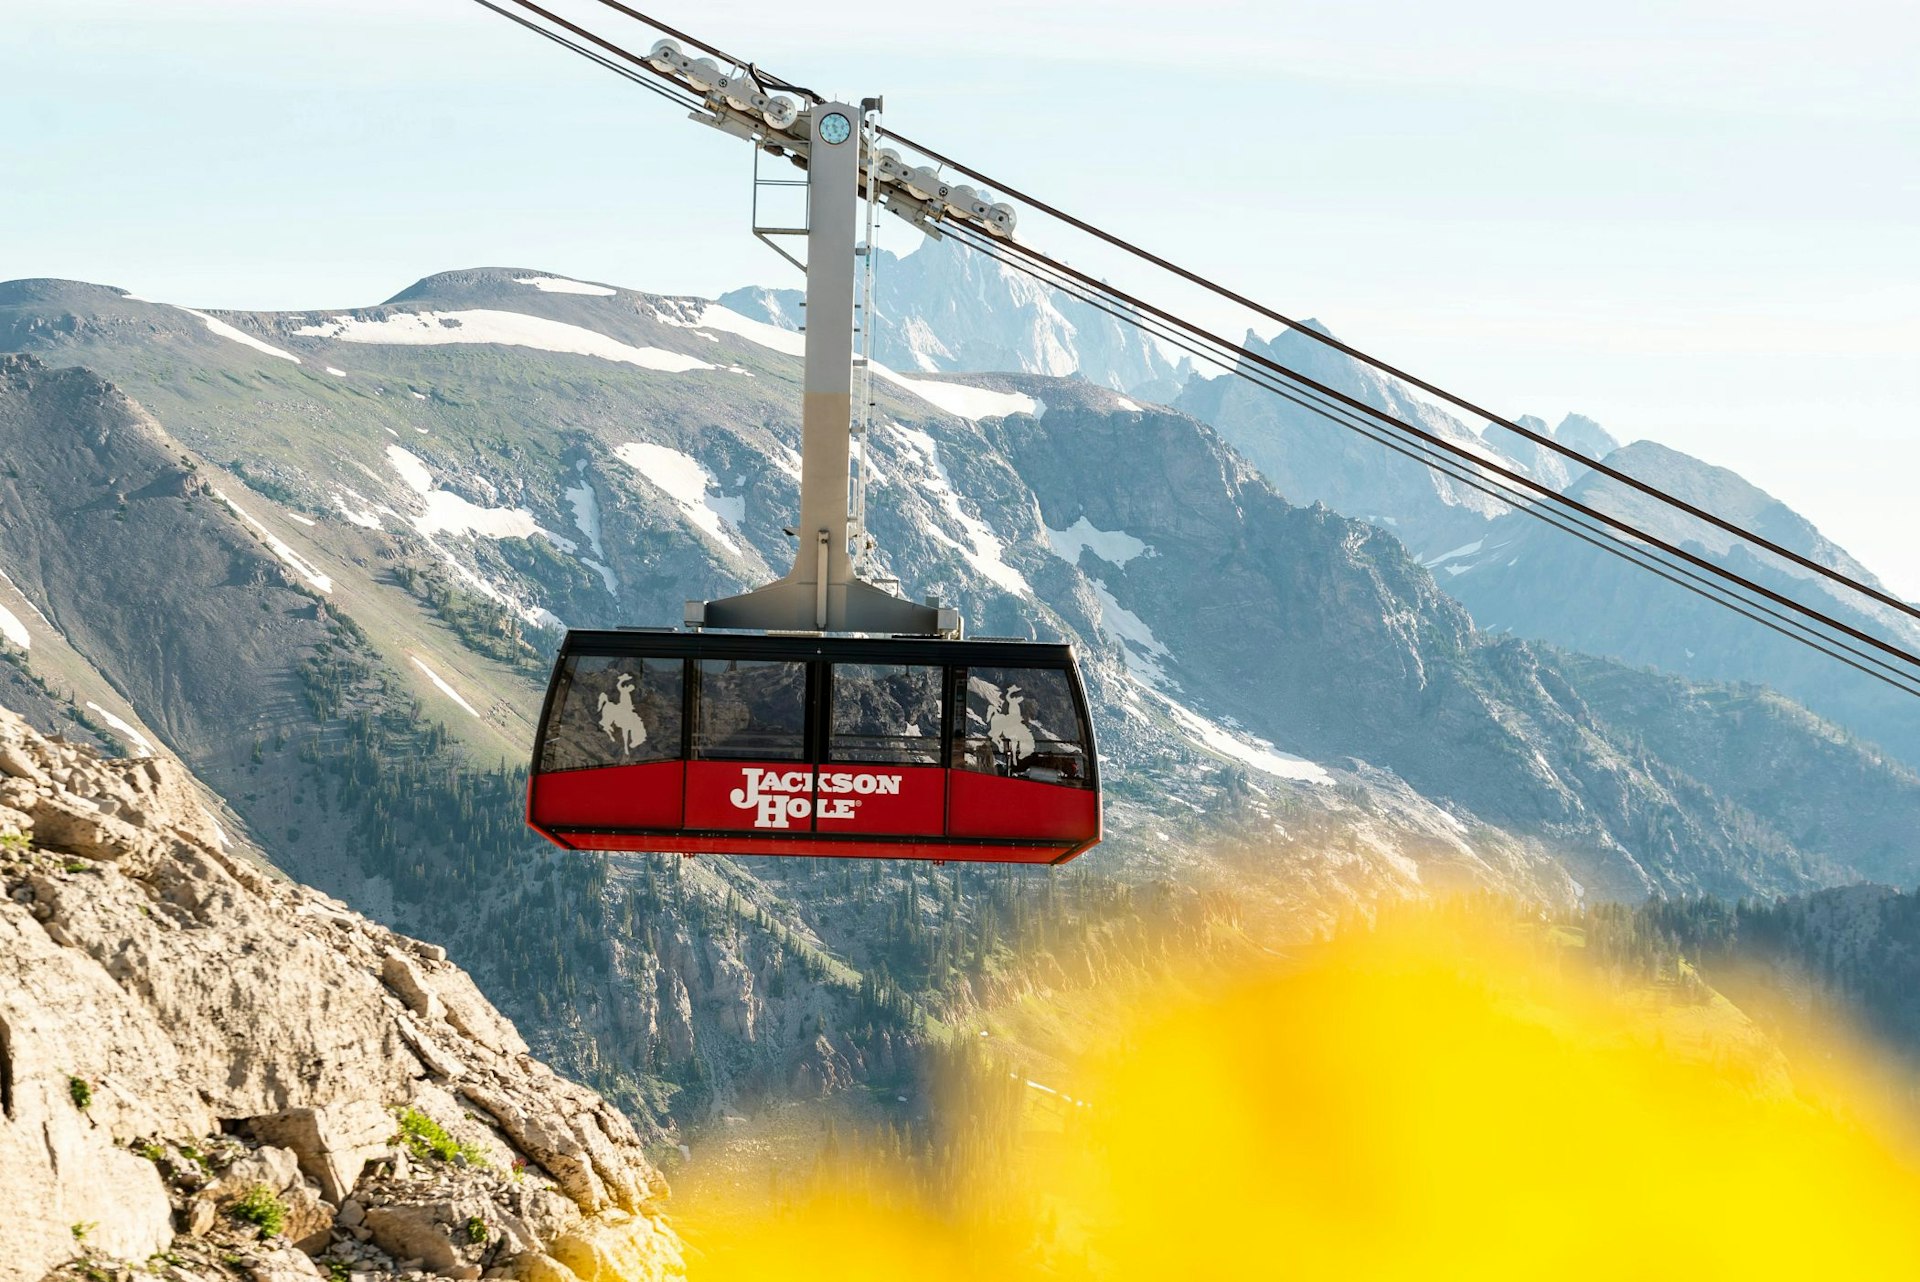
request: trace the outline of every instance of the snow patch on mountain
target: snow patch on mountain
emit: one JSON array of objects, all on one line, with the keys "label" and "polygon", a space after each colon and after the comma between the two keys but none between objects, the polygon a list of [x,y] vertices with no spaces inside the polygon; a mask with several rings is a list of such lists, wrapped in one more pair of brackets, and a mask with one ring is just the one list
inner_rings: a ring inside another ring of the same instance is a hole
[{"label": "snow patch on mountain", "polygon": [[0,606],[0,637],[4,637],[7,641],[24,650],[31,648],[31,637],[23,622],[4,606]]},{"label": "snow patch on mountain", "polygon": [[1269,741],[1237,733],[1169,697],[1163,691],[1150,691],[1164,706],[1174,721],[1211,751],[1278,778],[1328,786],[1335,782],[1332,775],[1320,765],[1307,759],[1278,751]]},{"label": "snow patch on mountain", "polygon": [[209,331],[218,336],[244,345],[271,356],[289,361],[297,365],[303,363],[298,356],[269,344],[227,323],[200,311],[184,307],[176,308],[201,320]]},{"label": "snow patch on mountain", "polygon": [[389,446],[386,453],[389,462],[400,475],[403,482],[416,493],[425,496],[436,487],[432,472],[422,460],[399,446]]},{"label": "snow patch on mountain", "polygon": [[1049,544],[1055,554],[1070,563],[1077,564],[1082,552],[1091,549],[1099,558],[1122,568],[1134,558],[1144,555],[1153,555],[1153,549],[1141,540],[1122,531],[1104,531],[1096,528],[1084,514],[1074,525],[1065,530],[1045,529]]},{"label": "snow patch on mountain", "polygon": [[614,288],[563,278],[548,276],[512,277],[514,283],[533,287],[543,292],[608,297],[616,295],[618,291]]},{"label": "snow patch on mountain", "polygon": [[[602,526],[596,491],[583,474],[579,485],[565,489],[565,496],[574,512],[576,526],[587,538],[594,558],[582,558],[583,563],[598,573],[610,595],[617,594],[617,581],[611,569],[605,562],[606,555],[602,541]],[[586,464],[584,460],[578,465],[578,470],[584,474]]]},{"label": "snow patch on mountain", "polygon": [[652,347],[636,347],[583,327],[521,313],[488,308],[445,312],[403,312],[376,319],[342,316],[294,330],[296,335],[357,343],[417,346],[491,344],[589,356],[663,372],[683,372],[715,369],[714,365],[683,354]]},{"label": "snow patch on mountain", "polygon": [[434,686],[472,716],[480,718],[478,711],[465,699],[443,678],[416,655],[409,655],[411,661],[430,681]]},{"label": "snow patch on mountain", "polygon": [[332,579],[303,558],[266,526],[239,506],[223,491],[216,488],[213,492],[216,497],[257,532],[274,555],[291,568],[304,580],[319,591],[331,594],[333,590]]},{"label": "snow patch on mountain", "polygon": [[464,564],[445,546],[429,536],[424,541],[457,578],[490,600],[512,611],[526,621],[538,627],[556,629],[565,627],[564,621],[542,606],[528,605]]},{"label": "snow patch on mountain", "polygon": [[346,372],[338,368],[331,366],[327,366],[323,368],[327,374],[337,377],[343,378],[347,377]]},{"label": "snow patch on mountain", "polygon": [[700,462],[684,452],[666,446],[642,442],[630,442],[617,447],[614,454],[673,500],[691,522],[735,555],[741,555],[741,548],[726,531],[722,514],[737,523],[744,517],[744,497],[708,496],[708,490],[716,487],[713,476]]},{"label": "snow patch on mountain", "polygon": [[369,510],[357,510],[347,501],[347,496],[337,493],[332,496],[333,505],[349,523],[369,530],[379,530],[383,527],[380,518],[362,498],[361,503]]},{"label": "snow patch on mountain", "polygon": [[543,537],[570,553],[577,551],[577,544],[539,526],[527,508],[482,507],[460,495],[438,487],[429,467],[422,460],[396,444],[385,448],[388,460],[406,485],[424,500],[427,510],[411,522],[422,535],[430,536],[441,533],[474,534],[495,539]]},{"label": "snow patch on mountain", "polygon": [[1101,579],[1088,578],[1088,582],[1094,590],[1101,607],[1101,616],[1098,622],[1101,633],[1120,646],[1127,670],[1160,691],[1179,688],[1166,672],[1160,660],[1172,661],[1173,655],[1139,616],[1121,605]]},{"label": "snow patch on mountain", "polygon": [[129,747],[136,749],[138,754],[151,757],[158,755],[154,745],[134,727],[124,719],[93,701],[89,700],[84,706],[98,714],[125,740]]},{"label": "snow patch on mountain", "polygon": [[1451,549],[1423,562],[1430,569],[1443,563],[1479,553],[1484,544],[1484,538]]},{"label": "snow patch on mountain", "polygon": [[876,362],[871,368],[876,374],[951,415],[971,421],[1021,414],[1039,417],[1044,408],[1034,397],[1021,393],[1002,392],[955,383],[906,377]]},{"label": "snow patch on mountain", "polygon": [[702,305],[687,318],[676,317],[669,312],[656,310],[655,314],[662,322],[676,327],[700,330],[714,330],[731,334],[782,354],[798,357],[804,356],[806,338],[803,334],[743,315],[717,303],[708,303]]},{"label": "snow patch on mountain", "polygon": [[1032,587],[1023,575],[1003,559],[1004,544],[984,521],[967,513],[940,456],[939,446],[927,432],[889,423],[888,427],[917,457],[928,475],[924,490],[966,534],[968,542],[964,545],[935,526],[929,525],[927,531],[936,540],[958,552],[975,570],[1010,594],[1032,596]]}]

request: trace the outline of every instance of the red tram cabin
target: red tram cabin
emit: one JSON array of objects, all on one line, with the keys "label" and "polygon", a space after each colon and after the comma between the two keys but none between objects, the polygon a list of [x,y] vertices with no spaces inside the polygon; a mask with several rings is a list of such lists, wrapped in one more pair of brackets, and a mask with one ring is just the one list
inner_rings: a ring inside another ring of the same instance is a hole
[{"label": "red tram cabin", "polygon": [[856,857],[1055,864],[1072,859],[1101,840],[1102,821],[1094,734],[1070,644],[621,630],[568,633],[550,685],[533,756],[527,820],[544,836],[567,849]]}]

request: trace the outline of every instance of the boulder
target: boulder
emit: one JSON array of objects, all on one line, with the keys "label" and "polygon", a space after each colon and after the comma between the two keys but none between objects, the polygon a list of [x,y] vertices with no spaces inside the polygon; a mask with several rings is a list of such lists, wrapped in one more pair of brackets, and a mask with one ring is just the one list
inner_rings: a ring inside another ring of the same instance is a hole
[{"label": "boulder", "polygon": [[366,1163],[385,1153],[396,1125],[390,1113],[370,1099],[340,1101],[331,1108],[301,1107],[249,1119],[247,1129],[262,1143],[284,1146],[296,1155],[300,1171],[317,1183],[324,1198],[336,1204],[343,1202],[359,1179]]}]

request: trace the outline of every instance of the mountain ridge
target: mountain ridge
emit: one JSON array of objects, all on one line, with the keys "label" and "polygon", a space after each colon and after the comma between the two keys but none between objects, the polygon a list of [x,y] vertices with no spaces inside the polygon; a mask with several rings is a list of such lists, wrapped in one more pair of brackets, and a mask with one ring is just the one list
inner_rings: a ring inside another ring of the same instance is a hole
[{"label": "mountain ridge", "polygon": [[[98,546],[150,583],[221,548],[234,572],[199,589],[235,628],[283,638],[281,645],[202,645],[173,663],[284,696],[166,732],[288,870],[374,915],[448,944],[544,1054],[640,1116],[691,1129],[736,1101],[908,1076],[926,1029],[993,987],[1032,982],[1000,939],[1028,881],[973,870],[793,869],[736,861],[558,858],[519,829],[518,772],[552,639],[548,617],[586,626],[677,617],[681,600],[748,587],[790,556],[798,369],[790,337],[707,303],[497,268],[422,277],[409,303],[317,312],[219,314],[239,340],[186,311],[118,296],[0,306],[0,342],[36,353],[0,406],[0,426],[33,473],[0,514],[0,570],[29,550],[98,667],[130,690],[158,689],[168,665],[83,591]],[[1911,779],[1855,745],[1809,763],[1792,788],[1706,778],[1687,738],[1654,752],[1611,709],[1653,698],[1647,676],[1482,634],[1395,537],[1380,527],[1285,501],[1212,427],[1074,379],[1004,373],[881,380],[870,515],[893,573],[962,607],[979,631],[1057,633],[1080,643],[1107,753],[1110,840],[1071,881],[1099,905],[1107,885],[1169,885],[1185,896],[1224,886],[1283,905],[1303,930],[1392,896],[1484,886],[1540,900],[1691,892],[1778,893],[1849,879],[1848,832],[1800,825],[1820,789],[1901,823],[1920,796]],[[132,466],[60,463],[103,434],[119,450],[141,435],[126,396],[160,426],[137,486],[108,483]],[[1116,923],[1090,910],[1061,946],[1073,956]],[[536,922],[541,946],[505,955],[484,941]],[[118,389],[41,402],[34,387],[86,379]],[[1811,718],[1781,717],[1778,732],[1797,745],[1831,733]],[[1735,692],[1707,711],[1716,725],[1735,726],[1753,697]],[[182,472],[199,490],[137,497],[152,478]],[[121,545],[112,526],[122,490],[137,538]],[[165,609],[149,601],[146,632],[169,638]],[[1873,850],[1872,867],[1899,870],[1904,853]],[[487,905],[478,929],[459,908],[470,898]]]}]

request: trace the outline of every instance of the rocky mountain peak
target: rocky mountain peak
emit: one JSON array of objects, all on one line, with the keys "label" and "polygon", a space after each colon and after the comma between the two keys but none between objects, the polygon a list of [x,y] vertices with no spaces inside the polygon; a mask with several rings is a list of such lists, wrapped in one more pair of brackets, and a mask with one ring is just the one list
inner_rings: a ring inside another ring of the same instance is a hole
[{"label": "rocky mountain peak", "polygon": [[1558,441],[1595,459],[1603,459],[1620,446],[1620,442],[1600,424],[1591,418],[1575,413],[1568,413],[1551,433]]},{"label": "rocky mountain peak", "polygon": [[628,1120],[593,1092],[554,1075],[442,949],[397,935],[322,894],[279,879],[231,852],[184,769],[159,759],[113,760],[38,733],[0,708],[0,1180],[11,1206],[0,1222],[0,1282],[32,1282],[57,1269],[88,1278],[125,1260],[151,1265],[174,1282],[230,1277],[235,1266],[262,1282],[341,1276],[607,1282],[679,1276],[679,1242],[658,1214],[665,1188]]}]

